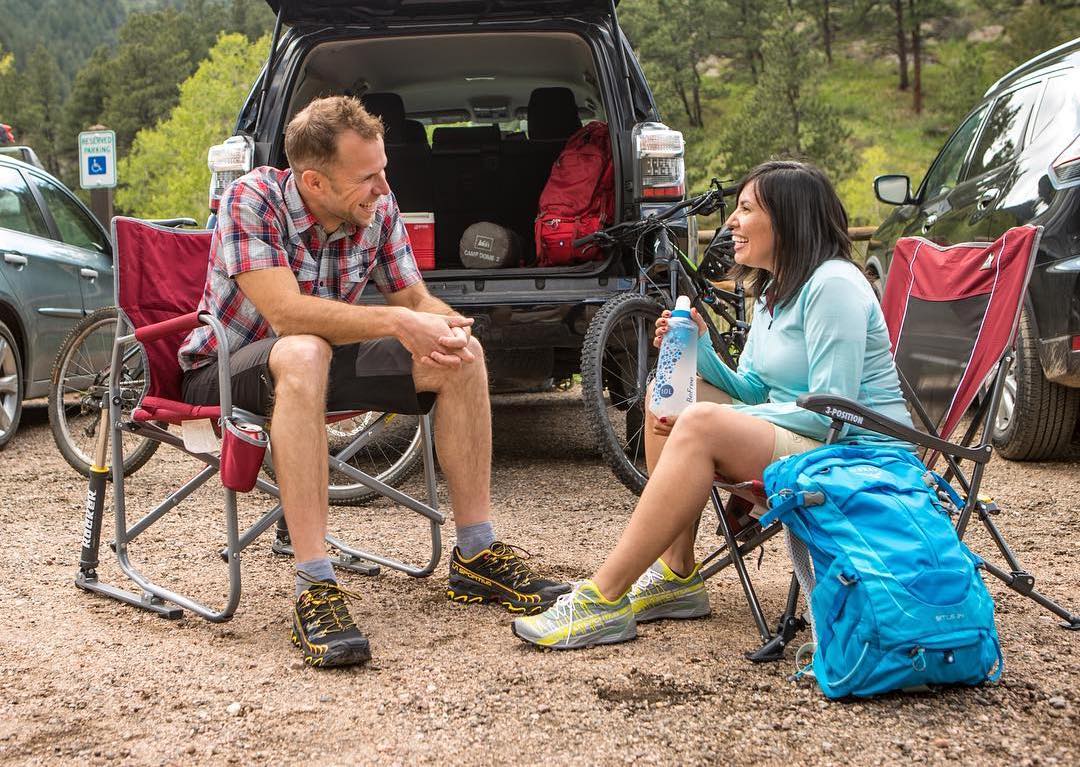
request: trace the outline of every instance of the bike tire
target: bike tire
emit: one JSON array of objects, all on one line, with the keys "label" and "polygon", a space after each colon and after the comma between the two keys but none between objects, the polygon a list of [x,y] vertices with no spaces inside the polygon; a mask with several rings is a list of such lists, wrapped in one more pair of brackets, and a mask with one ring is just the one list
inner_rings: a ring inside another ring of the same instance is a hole
[{"label": "bike tire", "polygon": [[[115,307],[105,307],[96,310],[78,322],[62,344],[53,365],[48,398],[48,418],[54,442],[67,463],[84,477],[89,477],[93,447],[100,416],[100,386],[108,384],[105,370],[111,359],[112,340],[115,335],[118,314]],[[149,461],[161,443],[134,434],[125,434],[123,475],[130,476]],[[127,398],[133,404],[141,398],[148,382],[140,372],[148,369],[145,355],[140,345],[129,382],[132,397]],[[82,385],[89,376],[91,385]]]},{"label": "bike tire", "polygon": [[[639,349],[645,348],[645,371],[653,370],[658,352],[652,344],[655,322],[664,309],[654,298],[628,293],[614,297],[601,306],[589,324],[581,354],[582,395],[587,420],[598,450],[621,483],[639,496],[647,480],[644,458],[645,386],[638,373]],[[644,348],[640,343],[640,334],[644,334]]]}]

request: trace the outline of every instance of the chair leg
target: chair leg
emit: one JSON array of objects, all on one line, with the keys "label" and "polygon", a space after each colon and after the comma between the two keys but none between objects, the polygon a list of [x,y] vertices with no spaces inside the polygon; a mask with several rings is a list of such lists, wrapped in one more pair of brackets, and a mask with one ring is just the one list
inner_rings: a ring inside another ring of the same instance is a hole
[{"label": "chair leg", "polygon": [[757,650],[746,653],[746,657],[753,662],[757,663],[778,661],[782,659],[785,648],[794,638],[797,633],[807,627],[807,623],[798,613],[798,601],[800,590],[798,579],[793,574],[790,585],[784,613],[779,617],[774,635]]},{"label": "chair leg", "polygon": [[1012,590],[1031,599],[1063,620],[1061,627],[1069,630],[1080,631],[1080,614],[1073,613],[1039,592],[1035,588],[1035,576],[1026,570],[1019,561],[990,517],[990,511],[980,502],[978,509],[979,517],[1010,568],[1009,572],[984,561],[981,567],[987,572],[1000,580]]},{"label": "chair leg", "polygon": [[[378,565],[364,560],[343,552],[329,558],[332,566],[336,568],[368,576],[377,576],[381,571]],[[278,519],[273,542],[271,548],[273,553],[282,556],[293,558],[294,553],[286,522],[283,516]]]},{"label": "chair leg", "polygon": [[748,573],[747,569],[734,534],[724,512],[724,506],[716,487],[712,487],[710,493],[711,500],[717,512],[731,561],[735,568],[746,598],[751,613],[763,642],[769,642],[773,638],[763,614],[761,606]]}]

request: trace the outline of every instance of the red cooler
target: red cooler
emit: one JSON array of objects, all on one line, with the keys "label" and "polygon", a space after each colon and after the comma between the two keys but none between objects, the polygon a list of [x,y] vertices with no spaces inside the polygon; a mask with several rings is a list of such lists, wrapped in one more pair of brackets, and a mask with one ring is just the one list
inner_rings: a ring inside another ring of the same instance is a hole
[{"label": "red cooler", "polygon": [[401,213],[401,217],[407,230],[417,265],[422,271],[435,269],[435,217],[433,212],[416,212],[414,213]]}]

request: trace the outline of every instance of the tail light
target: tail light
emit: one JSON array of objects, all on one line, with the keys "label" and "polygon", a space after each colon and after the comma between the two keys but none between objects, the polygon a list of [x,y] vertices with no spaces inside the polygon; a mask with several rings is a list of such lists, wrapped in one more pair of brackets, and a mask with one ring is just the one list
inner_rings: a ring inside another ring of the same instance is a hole
[{"label": "tail light", "polygon": [[1052,161],[1048,174],[1052,185],[1058,190],[1080,185],[1080,134]]},{"label": "tail light", "polygon": [[684,140],[682,134],[660,123],[647,122],[636,125],[632,134],[635,163],[635,195],[638,201],[679,201],[685,196]]},{"label": "tail light", "polygon": [[209,192],[209,207],[212,212],[217,213],[221,197],[225,190],[232,182],[252,169],[253,157],[253,142],[250,137],[237,135],[229,138],[223,143],[211,147],[208,152],[207,163],[211,173]]}]

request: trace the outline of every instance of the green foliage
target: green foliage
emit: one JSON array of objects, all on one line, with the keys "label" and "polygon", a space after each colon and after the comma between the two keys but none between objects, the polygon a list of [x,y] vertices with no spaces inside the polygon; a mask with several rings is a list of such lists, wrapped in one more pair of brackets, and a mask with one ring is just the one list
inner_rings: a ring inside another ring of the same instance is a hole
[{"label": "green foliage", "polygon": [[1080,26],[1080,8],[1056,8],[1053,3],[1047,4],[1022,5],[1013,13],[1007,26],[1007,38],[1002,51],[1014,66],[1040,53],[1075,37]]},{"label": "green foliage", "polygon": [[119,0],[0,0],[0,47],[13,52],[19,69],[25,69],[37,44],[47,45],[56,60],[61,76],[59,80],[61,91],[66,94],[68,84],[93,50],[103,44],[112,44],[116,38],[116,31],[124,17],[124,10]]},{"label": "green foliage", "polygon": [[206,164],[206,153],[209,147],[220,142],[231,134],[236,115],[263,63],[269,40],[264,39],[251,43],[241,34],[225,34],[220,37],[196,72],[181,85],[179,103],[167,118],[156,126],[138,132],[129,155],[119,163],[118,172],[117,208],[140,217],[190,216],[198,220],[205,218],[210,174]]},{"label": "green foliage", "polygon": [[817,163],[837,181],[853,171],[854,164],[848,144],[850,133],[834,110],[818,93],[823,56],[814,47],[814,26],[811,19],[798,12],[786,10],[780,12],[764,36],[762,48],[763,68],[756,86],[725,129],[723,141],[727,168],[739,175],[762,161],[774,156],[802,157]]},{"label": "green foliage", "polygon": [[939,66],[937,70],[935,87],[930,88],[929,102],[944,124],[953,127],[981,100],[987,89],[1009,66],[1003,55],[992,46],[964,41],[949,41],[936,47],[935,53]]}]

